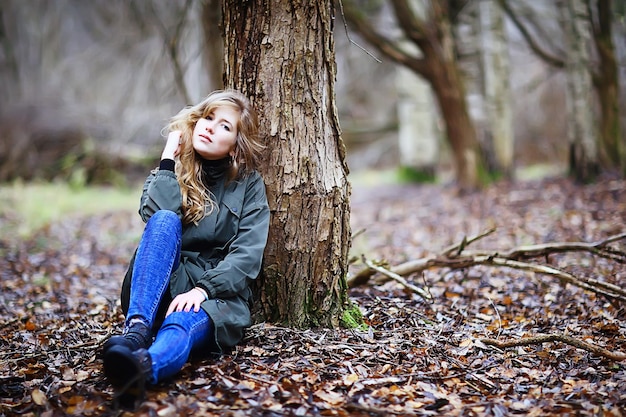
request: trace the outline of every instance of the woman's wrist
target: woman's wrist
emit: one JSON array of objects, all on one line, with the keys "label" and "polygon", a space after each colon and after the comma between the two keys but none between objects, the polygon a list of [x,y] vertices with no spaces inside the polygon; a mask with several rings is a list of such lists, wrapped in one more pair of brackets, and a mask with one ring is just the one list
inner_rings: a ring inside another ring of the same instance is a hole
[{"label": "woman's wrist", "polygon": [[207,293],[203,288],[199,287],[195,287],[192,289],[199,291],[204,297],[204,298],[206,302],[209,298]]},{"label": "woman's wrist", "polygon": [[166,158],[161,160],[159,165],[159,169],[162,170],[174,171],[175,169],[175,161],[172,159]]}]

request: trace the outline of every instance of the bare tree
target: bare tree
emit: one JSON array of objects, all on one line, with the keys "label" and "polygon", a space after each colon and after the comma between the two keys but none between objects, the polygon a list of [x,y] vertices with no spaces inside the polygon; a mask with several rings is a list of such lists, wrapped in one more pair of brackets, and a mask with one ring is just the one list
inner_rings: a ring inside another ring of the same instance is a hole
[{"label": "bare tree", "polygon": [[595,12],[596,18],[593,18],[594,11],[591,7],[591,2],[588,3],[595,43],[599,61],[596,72],[592,74],[593,83],[597,90],[601,111],[600,133],[601,137],[601,160],[606,161],[612,166],[621,167],[622,172],[626,176],[626,145],[622,136],[622,131],[620,123],[619,86],[618,66],[613,41],[612,20],[613,13],[610,0],[597,0]]},{"label": "bare tree", "polygon": [[479,172],[483,171],[484,165],[474,127],[468,112],[463,81],[458,65],[455,48],[455,40],[453,36],[451,18],[457,9],[450,6],[453,2],[433,0],[428,2],[428,17],[422,17],[416,13],[414,8],[409,0],[389,0],[399,26],[402,30],[404,37],[418,48],[422,55],[417,56],[409,52],[401,46],[401,41],[393,40],[373,28],[367,17],[355,0],[342,0],[344,14],[351,26],[371,45],[389,59],[412,70],[428,81],[432,88],[446,127],[447,138],[452,147],[457,181],[462,187],[473,188],[480,185]]},{"label": "bare tree", "polygon": [[[613,5],[611,0],[584,0],[577,8],[586,18],[591,28],[591,37],[594,48],[597,56],[597,63],[589,58],[587,70],[590,75],[600,104],[599,125],[599,135],[592,133],[596,150],[595,155],[588,155],[584,158],[597,160],[582,164],[580,162],[582,148],[578,146],[571,146],[572,151],[577,153],[570,155],[570,172],[579,179],[587,179],[594,169],[589,169],[589,163],[599,168],[620,169],[622,173],[626,172],[626,147],[622,133],[619,116],[619,84],[618,69],[612,37],[612,11]],[[536,14],[531,11],[521,12],[518,3],[513,8],[513,3],[508,0],[497,0],[513,23],[517,27],[532,51],[547,64],[558,69],[566,69],[567,55],[565,45],[555,41],[558,37],[548,35],[541,30]],[[574,4],[573,0],[562,0],[561,7],[568,7]]]},{"label": "bare tree", "polygon": [[245,1],[225,0],[223,10],[226,49],[225,86],[239,89],[252,97],[261,117],[262,134],[266,139],[266,163],[263,170],[272,216],[269,240],[265,255],[260,297],[264,319],[297,327],[322,326],[335,327],[339,324],[347,302],[347,259],[350,242],[348,170],[336,111],[334,85],[336,72],[333,33],[333,5],[331,0],[307,1],[276,0],[271,2],[256,0]]},{"label": "bare tree", "polygon": [[496,170],[508,177],[512,177],[514,165],[514,138],[512,120],[511,97],[509,82],[509,63],[507,41],[503,13],[494,0],[480,0],[478,13],[480,24],[480,31],[482,43],[481,54],[483,61],[484,92],[486,105],[486,111],[489,122],[495,156]]},{"label": "bare tree", "polygon": [[583,0],[568,0],[560,4],[566,42],[568,51],[565,68],[567,76],[567,104],[569,116],[568,131],[568,137],[570,145],[570,168],[575,178],[583,182],[592,180],[597,174],[599,165],[598,158],[597,144],[595,138],[595,120],[593,112],[592,84],[591,78],[588,47],[591,35],[591,29],[586,7]]},{"label": "bare tree", "polygon": [[222,17],[221,11],[222,7],[222,0],[207,0],[202,9],[203,16],[202,23],[206,45],[206,66],[209,71],[209,77],[215,89],[219,89],[223,88],[223,81],[224,37],[223,28],[221,27]]},{"label": "bare tree", "polygon": [[403,67],[397,69],[396,79],[398,90],[397,114],[398,118],[398,143],[400,155],[400,165],[404,169],[423,178],[434,178],[436,174],[436,168],[439,161],[440,151],[439,133],[437,129],[438,114],[436,110],[436,105],[429,86],[424,80],[413,72]]}]

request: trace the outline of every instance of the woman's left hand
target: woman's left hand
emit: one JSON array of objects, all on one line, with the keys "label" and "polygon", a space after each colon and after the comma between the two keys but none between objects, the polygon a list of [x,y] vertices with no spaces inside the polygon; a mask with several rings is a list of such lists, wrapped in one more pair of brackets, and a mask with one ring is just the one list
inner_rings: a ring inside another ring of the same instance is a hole
[{"label": "woman's left hand", "polygon": [[201,303],[205,301],[205,297],[203,293],[195,288],[187,292],[180,294],[175,297],[170,304],[168,309],[166,313],[166,317],[170,315],[173,312],[178,312],[182,311],[189,312],[193,308],[194,312],[199,312]]}]

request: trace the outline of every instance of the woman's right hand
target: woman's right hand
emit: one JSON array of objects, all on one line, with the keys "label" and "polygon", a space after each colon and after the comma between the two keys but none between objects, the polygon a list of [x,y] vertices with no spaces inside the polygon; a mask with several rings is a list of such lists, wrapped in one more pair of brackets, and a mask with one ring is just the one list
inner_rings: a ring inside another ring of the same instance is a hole
[{"label": "woman's right hand", "polygon": [[179,312],[183,311],[188,312],[192,310],[195,312],[199,312],[201,307],[202,302],[206,301],[206,297],[204,291],[197,288],[193,288],[186,293],[182,293],[176,296],[171,302],[165,315],[165,317],[169,316],[172,312]]},{"label": "woman's right hand", "polygon": [[181,138],[181,131],[175,130],[176,131],[171,131],[168,135],[165,147],[161,155],[161,159],[174,159],[175,156],[177,156],[180,150]]}]

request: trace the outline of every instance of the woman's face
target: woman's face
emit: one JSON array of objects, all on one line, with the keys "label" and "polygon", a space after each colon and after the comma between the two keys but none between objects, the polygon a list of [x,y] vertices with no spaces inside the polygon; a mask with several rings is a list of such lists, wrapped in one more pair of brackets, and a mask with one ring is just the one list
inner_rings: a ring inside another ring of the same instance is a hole
[{"label": "woman's face", "polygon": [[206,118],[202,118],[197,121],[193,132],[192,143],[195,150],[201,157],[207,160],[217,160],[227,157],[235,148],[237,133],[237,127],[241,113],[235,108],[228,106],[219,106],[214,109]]}]

